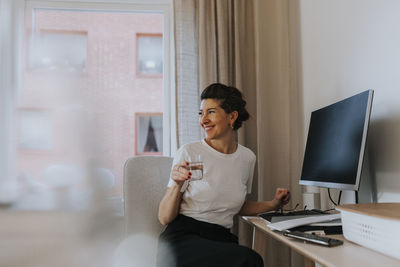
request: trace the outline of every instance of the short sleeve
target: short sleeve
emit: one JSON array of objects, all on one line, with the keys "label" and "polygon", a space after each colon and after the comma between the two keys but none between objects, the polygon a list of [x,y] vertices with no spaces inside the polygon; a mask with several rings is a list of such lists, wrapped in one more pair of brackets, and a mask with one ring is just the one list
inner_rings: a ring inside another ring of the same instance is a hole
[{"label": "short sleeve", "polygon": [[[182,146],[177,152],[173,160],[172,167],[178,163],[184,161],[185,157],[185,156],[187,153],[185,146]],[[170,178],[169,177],[169,181],[167,187],[171,187],[175,185],[176,185],[175,181]],[[172,168],[171,167],[171,172],[172,170]]]},{"label": "short sleeve", "polygon": [[253,153],[251,159],[251,160],[249,168],[249,175],[247,183],[247,194],[250,194],[252,189],[252,183],[254,175],[254,172],[256,160],[256,157]]}]

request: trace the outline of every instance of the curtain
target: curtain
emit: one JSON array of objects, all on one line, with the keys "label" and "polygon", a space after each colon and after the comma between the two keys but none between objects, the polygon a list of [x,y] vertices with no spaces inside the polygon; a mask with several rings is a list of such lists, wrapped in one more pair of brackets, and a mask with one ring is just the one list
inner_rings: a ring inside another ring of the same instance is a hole
[{"label": "curtain", "polygon": [[[256,48],[256,76],[257,84],[256,88],[257,108],[257,133],[259,184],[258,199],[263,200],[273,199],[277,187],[285,187],[290,189],[292,198],[291,205],[292,209],[297,203],[301,204],[301,189],[298,183],[301,169],[301,161],[303,137],[302,133],[301,98],[300,88],[301,84],[301,68],[297,67],[301,59],[297,57],[301,48],[297,45],[300,33],[297,1],[281,0],[273,0],[269,1],[255,0]],[[301,257],[295,252],[290,250],[284,245],[271,239],[266,239],[264,246],[264,252],[265,266],[302,266],[303,262]]]},{"label": "curtain", "polygon": [[201,140],[201,130],[198,121],[198,112],[200,101],[199,101],[201,89],[199,85],[197,61],[197,53],[196,18],[196,0],[174,0],[175,36],[175,61],[176,65],[175,69],[176,77],[175,79],[176,83],[176,118],[177,138],[176,142],[178,147],[190,142]]},{"label": "curtain", "polygon": [[149,125],[150,121],[150,116],[142,116],[138,117],[138,126],[137,124],[138,130],[138,136],[137,138],[138,142],[137,146],[137,150],[139,153],[143,153],[145,148],[147,138],[148,134]]},{"label": "curtain", "polygon": [[152,121],[153,125],[155,138],[157,146],[160,152],[161,150],[162,152],[163,144],[163,130],[162,125],[163,121],[162,120],[162,116],[154,116],[153,118],[152,116]]}]

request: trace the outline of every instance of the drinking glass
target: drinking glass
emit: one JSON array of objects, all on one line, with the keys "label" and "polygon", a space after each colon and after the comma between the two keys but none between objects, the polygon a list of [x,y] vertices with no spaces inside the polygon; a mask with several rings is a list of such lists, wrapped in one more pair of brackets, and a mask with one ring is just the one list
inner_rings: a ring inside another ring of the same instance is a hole
[{"label": "drinking glass", "polygon": [[199,154],[195,155],[191,155],[189,156],[185,159],[189,164],[187,167],[187,168],[191,173],[191,179],[189,180],[199,180],[203,178],[203,163],[201,155],[197,155]]}]

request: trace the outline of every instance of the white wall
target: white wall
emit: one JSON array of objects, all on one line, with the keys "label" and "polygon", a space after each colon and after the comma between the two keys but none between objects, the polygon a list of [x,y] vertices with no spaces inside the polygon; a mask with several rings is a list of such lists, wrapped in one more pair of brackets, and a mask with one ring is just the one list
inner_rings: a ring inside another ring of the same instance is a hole
[{"label": "white wall", "polygon": [[299,84],[302,94],[301,104],[303,108],[303,129],[306,134],[311,111],[350,96],[367,89],[375,89],[368,142],[371,167],[376,179],[378,202],[400,202],[400,14],[400,0],[328,0],[324,1],[316,0],[300,0],[295,4],[299,19],[298,24],[291,22],[292,28],[300,31],[297,40]]}]

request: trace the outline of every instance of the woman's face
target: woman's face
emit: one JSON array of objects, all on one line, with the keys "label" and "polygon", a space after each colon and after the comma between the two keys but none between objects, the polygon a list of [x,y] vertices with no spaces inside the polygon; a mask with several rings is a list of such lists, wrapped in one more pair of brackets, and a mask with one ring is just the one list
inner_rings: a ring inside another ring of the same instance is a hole
[{"label": "woman's face", "polygon": [[232,132],[231,126],[234,121],[234,115],[226,113],[220,106],[220,101],[213,99],[203,99],[200,106],[199,116],[199,120],[200,124],[204,131],[207,139],[217,139],[223,137],[227,134]]}]

